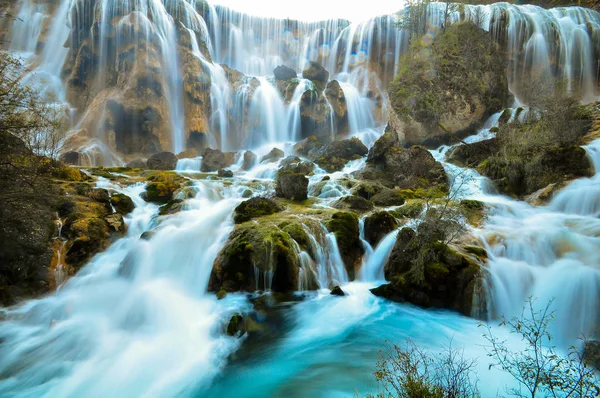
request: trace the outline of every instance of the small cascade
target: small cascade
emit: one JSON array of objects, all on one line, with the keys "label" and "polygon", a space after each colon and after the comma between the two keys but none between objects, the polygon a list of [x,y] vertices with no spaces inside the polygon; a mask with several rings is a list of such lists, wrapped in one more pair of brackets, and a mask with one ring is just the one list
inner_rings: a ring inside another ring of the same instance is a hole
[{"label": "small cascade", "polygon": [[175,170],[179,172],[200,172],[202,157],[199,156],[194,158],[188,158],[178,159]]},{"label": "small cascade", "polygon": [[259,77],[260,85],[255,92],[252,98],[250,106],[249,114],[252,142],[249,143],[252,148],[266,143],[287,142],[293,140],[288,135],[286,112],[284,102],[276,88],[264,77]]}]

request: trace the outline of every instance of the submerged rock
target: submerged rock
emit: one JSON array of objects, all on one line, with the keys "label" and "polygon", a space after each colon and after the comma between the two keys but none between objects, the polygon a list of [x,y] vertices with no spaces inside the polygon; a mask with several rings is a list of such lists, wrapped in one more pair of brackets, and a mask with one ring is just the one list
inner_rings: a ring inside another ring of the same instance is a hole
[{"label": "submerged rock", "polygon": [[175,170],[177,163],[177,157],[173,153],[169,152],[161,152],[151,156],[147,161],[147,165],[148,169],[153,170]]},{"label": "submerged rock", "polygon": [[237,313],[238,314],[233,315],[230,320],[227,326],[226,331],[229,336],[242,337],[246,332],[246,327],[245,323],[244,318],[241,314]]}]

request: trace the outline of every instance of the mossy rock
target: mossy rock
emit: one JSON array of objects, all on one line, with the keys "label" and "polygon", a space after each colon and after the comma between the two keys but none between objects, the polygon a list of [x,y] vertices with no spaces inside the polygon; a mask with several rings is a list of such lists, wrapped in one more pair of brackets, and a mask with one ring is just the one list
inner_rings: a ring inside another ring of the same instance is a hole
[{"label": "mossy rock", "polygon": [[400,206],[404,204],[406,200],[402,191],[397,189],[383,189],[378,193],[373,196],[371,200],[374,205],[379,206]]},{"label": "mossy rock", "polygon": [[242,337],[246,332],[245,321],[242,315],[238,313],[233,315],[230,320],[227,326],[226,331],[229,336]]},{"label": "mossy rock", "polygon": [[255,197],[243,202],[234,209],[234,223],[239,224],[261,216],[270,215],[281,211],[284,209],[272,199],[264,197]]},{"label": "mossy rock", "polygon": [[485,215],[485,207],[484,203],[476,200],[462,200],[459,204],[459,209],[464,218],[468,221],[468,223],[474,226],[480,226],[484,219]]},{"label": "mossy rock", "polygon": [[276,225],[271,220],[259,223],[247,222],[236,225],[227,242],[221,250],[214,263],[208,288],[212,291],[224,290],[228,292],[243,291],[251,292],[270,287],[272,291],[281,292],[294,291],[298,289],[299,258],[291,236]]},{"label": "mossy rock", "polygon": [[413,219],[418,217],[423,211],[425,207],[424,203],[420,201],[414,201],[405,204],[399,208],[391,212],[395,217],[400,218],[409,218]]},{"label": "mossy rock", "polygon": [[148,202],[162,203],[165,204],[173,199],[174,192],[178,190],[184,181],[183,178],[174,173],[166,172],[154,172],[148,178],[149,182],[144,193],[141,195],[144,200]]},{"label": "mossy rock", "polygon": [[93,255],[107,247],[109,243],[109,239],[110,235],[108,225],[103,219],[97,218],[83,218],[77,220],[70,225],[70,233],[74,238],[67,252],[66,259],[67,263],[75,267],[81,267],[90,260]]},{"label": "mossy rock", "polygon": [[355,269],[360,263],[364,250],[360,241],[359,220],[355,213],[341,211],[333,214],[326,224],[328,231],[333,232],[336,238],[342,259],[351,280],[354,279]]},{"label": "mossy rock", "polygon": [[284,223],[279,224],[279,228],[283,231],[289,234],[290,236],[303,250],[308,251],[310,250],[310,239],[307,233],[300,223],[301,222],[287,221],[282,222]]},{"label": "mossy rock", "polygon": [[369,211],[373,209],[373,204],[369,201],[359,196],[352,195],[350,196],[346,196],[341,198],[335,202],[332,206],[337,209],[348,209],[357,211],[362,212]]},{"label": "mossy rock", "polygon": [[173,199],[175,200],[171,200],[159,208],[159,213],[158,213],[160,216],[171,215],[179,212],[183,210],[185,205],[184,206],[184,201],[180,199]]},{"label": "mossy rock", "polygon": [[395,217],[390,213],[386,211],[382,211],[371,215],[365,218],[364,223],[364,233],[365,239],[374,247],[388,234],[398,228],[399,224]]},{"label": "mossy rock", "polygon": [[304,174],[290,171],[280,171],[277,176],[276,187],[276,195],[279,197],[289,199],[296,201],[302,201],[307,199],[308,195],[308,187],[309,181]]},{"label": "mossy rock", "polygon": [[120,193],[114,193],[110,198],[110,202],[117,212],[123,215],[126,215],[130,213],[135,209],[135,205],[132,199],[128,196],[124,194]]}]

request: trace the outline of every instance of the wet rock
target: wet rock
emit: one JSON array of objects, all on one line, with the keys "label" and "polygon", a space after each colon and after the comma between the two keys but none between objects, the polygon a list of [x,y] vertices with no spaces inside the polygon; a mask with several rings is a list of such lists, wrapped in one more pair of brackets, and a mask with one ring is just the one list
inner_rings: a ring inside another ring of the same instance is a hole
[{"label": "wet rock", "polygon": [[331,290],[330,295],[339,296],[344,296],[346,295],[344,291],[338,286],[334,286]]},{"label": "wet rock", "polygon": [[90,260],[92,256],[107,247],[109,243],[108,239],[110,235],[109,227],[103,218],[80,218],[68,225],[69,233],[69,237],[72,242],[67,251],[66,258],[67,263],[75,267],[81,267]]},{"label": "wet rock", "polygon": [[313,150],[308,154],[308,157],[329,173],[342,170],[349,161],[359,159],[368,154],[368,149],[358,138],[354,137],[355,138],[333,142],[319,149]]},{"label": "wet rock", "polygon": [[248,170],[249,170],[256,165],[257,161],[257,155],[251,151],[245,151],[243,157],[243,162],[242,169],[247,171]]},{"label": "wet rock", "polygon": [[295,156],[289,156],[281,161],[280,164],[282,167],[278,170],[283,171],[289,171],[298,173],[308,175],[312,173],[314,169],[314,164],[310,162],[303,161],[299,158]]},{"label": "wet rock", "polygon": [[132,199],[128,196],[124,194],[118,193],[114,193],[110,198],[110,202],[115,209],[116,212],[121,214],[126,215],[130,213],[135,209],[135,205]]},{"label": "wet rock", "polygon": [[422,147],[415,146],[408,149],[388,145],[389,133],[385,133],[369,152],[366,167],[360,171],[359,178],[377,181],[383,185],[392,188],[399,188],[405,190],[428,190],[437,189],[439,197],[449,190],[446,174],[442,165],[434,159],[430,152]]},{"label": "wet rock", "polygon": [[301,137],[317,136],[323,142],[330,141],[335,132],[332,131],[331,120],[331,107],[321,89],[311,89],[307,90],[302,94],[300,104],[300,133]]},{"label": "wet rock", "polygon": [[200,155],[199,154],[198,150],[195,148],[190,148],[181,152],[176,155],[178,159],[184,159],[195,158]]},{"label": "wet rock", "polygon": [[75,165],[73,166],[81,165],[82,161],[82,156],[79,152],[75,151],[68,151],[60,156],[60,160],[64,163],[68,165]]},{"label": "wet rock", "polygon": [[239,313],[232,316],[227,326],[226,331],[229,336],[241,337],[246,333],[246,329],[244,317]]},{"label": "wet rock", "polygon": [[392,282],[370,290],[374,294],[397,302],[407,302],[426,308],[443,308],[455,310],[465,315],[470,316],[474,315],[473,300],[474,296],[482,287],[482,280],[481,267],[485,265],[488,256],[481,258],[473,251],[464,250],[456,246],[451,246],[436,240],[427,240],[427,236],[408,228],[404,228],[398,232],[397,239],[389,259],[384,268],[385,277]]},{"label": "wet rock", "polygon": [[224,178],[231,178],[234,176],[233,171],[232,171],[228,169],[219,169],[218,172],[218,176]]},{"label": "wet rock", "polygon": [[337,80],[332,80],[327,85],[325,91],[325,95],[334,112],[335,136],[346,135],[349,131],[349,124],[347,104],[344,92]]},{"label": "wet rock", "polygon": [[182,178],[174,173],[163,172],[159,172],[152,175],[148,178],[149,182],[144,193],[140,196],[147,202],[166,203],[173,199],[174,192],[179,189]]},{"label": "wet rock", "polygon": [[137,159],[135,159],[127,164],[128,169],[129,168],[136,169],[146,169],[148,168],[146,160],[139,158]]},{"label": "wet rock", "polygon": [[107,210],[108,208],[109,210],[110,198],[109,194],[107,190],[102,188],[93,188],[88,191],[88,192],[86,196],[95,201],[103,204],[107,206]]},{"label": "wet rock", "polygon": [[173,199],[168,202],[160,207],[159,210],[159,215],[163,216],[175,214],[183,210],[185,205],[184,206],[184,201],[181,199]]},{"label": "wet rock", "polygon": [[405,202],[405,198],[401,190],[384,188],[380,192],[376,193],[371,199],[372,203],[377,206],[402,206]]},{"label": "wet rock", "polygon": [[316,62],[310,61],[308,65],[304,69],[302,74],[303,78],[310,80],[316,85],[321,87],[325,87],[325,85],[329,79],[329,73],[320,63]]},{"label": "wet rock", "polygon": [[140,235],[140,239],[148,241],[149,240],[155,235],[155,231],[145,231]]},{"label": "wet rock", "polygon": [[341,198],[334,203],[331,207],[338,209],[349,209],[361,212],[368,211],[373,209],[373,204],[367,200],[359,196],[350,195],[352,196],[346,196]]},{"label": "wet rock", "polygon": [[324,146],[323,142],[314,135],[308,137],[297,143],[293,146],[293,149],[296,154],[300,156],[307,157],[310,152],[321,148]]},{"label": "wet rock", "polygon": [[364,250],[360,241],[359,220],[355,213],[341,211],[332,215],[330,219],[326,222],[327,229],[335,235],[342,259],[351,281],[354,279],[355,270],[360,264]]},{"label": "wet rock", "polygon": [[364,235],[366,240],[374,247],[388,234],[398,228],[399,224],[395,217],[388,212],[382,211],[366,217],[364,221]]},{"label": "wet rock", "polygon": [[261,163],[264,162],[275,162],[284,157],[285,155],[283,151],[278,148],[273,148],[270,152],[261,158]]},{"label": "wet rock", "polygon": [[238,224],[230,235],[227,242],[223,247],[214,262],[209,283],[209,291],[215,291],[224,290],[228,292],[245,291],[253,292],[257,290],[269,289],[275,292],[288,292],[297,290],[299,274],[299,257],[291,236],[270,221],[256,223],[250,222]]},{"label": "wet rock", "polygon": [[276,192],[276,196],[296,201],[302,201],[307,199],[308,195],[308,187],[309,181],[304,174],[288,171],[281,171],[277,173]]},{"label": "wet rock", "polygon": [[486,159],[499,151],[499,146],[497,138],[492,138],[492,139],[480,141],[475,143],[458,145],[453,148],[447,155],[447,161],[463,167],[476,167]]},{"label": "wet rock", "polygon": [[281,211],[284,209],[272,199],[264,197],[255,197],[243,202],[234,209],[234,222],[237,224],[245,222],[257,217],[273,214]]},{"label": "wet rock", "polygon": [[225,153],[219,150],[207,148],[204,152],[203,157],[201,164],[201,172],[213,172],[223,168],[229,167],[233,164],[234,160],[233,154]]},{"label": "wet rock", "polygon": [[284,65],[280,65],[275,68],[273,72],[276,80],[287,80],[295,78],[297,78],[297,74],[293,69],[288,67]]},{"label": "wet rock", "polygon": [[149,170],[175,170],[177,163],[177,157],[173,153],[169,152],[161,152],[151,156],[147,161],[147,165]]},{"label": "wet rock", "polygon": [[115,232],[120,233],[122,234],[126,232],[126,225],[125,223],[122,215],[118,213],[114,213],[105,217],[104,219],[108,225],[111,232]]}]

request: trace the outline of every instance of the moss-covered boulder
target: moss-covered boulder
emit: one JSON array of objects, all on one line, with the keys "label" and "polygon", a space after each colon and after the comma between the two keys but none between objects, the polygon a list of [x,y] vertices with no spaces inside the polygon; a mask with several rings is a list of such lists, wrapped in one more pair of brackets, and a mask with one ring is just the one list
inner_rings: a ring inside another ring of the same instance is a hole
[{"label": "moss-covered boulder", "polygon": [[368,154],[368,149],[358,138],[354,137],[355,138],[338,141],[335,141],[321,148],[312,150],[308,153],[308,157],[329,173],[342,170],[349,161],[359,159]]},{"label": "moss-covered boulder", "polygon": [[402,67],[389,89],[389,93],[393,109],[403,123],[404,142],[406,146],[421,144],[435,147],[472,133],[492,114],[502,109],[509,99],[508,83],[505,71],[505,58],[500,48],[489,33],[469,21],[450,25],[431,41],[425,40],[415,41],[402,63]]},{"label": "moss-covered boulder", "polygon": [[362,212],[373,210],[374,204],[360,196],[350,195],[352,196],[345,196],[333,203],[332,207],[338,209],[343,209],[352,210]]},{"label": "moss-covered boulder", "polygon": [[231,318],[226,328],[226,332],[228,336],[242,337],[246,332],[246,327],[244,317],[240,314],[236,312]]},{"label": "moss-covered boulder", "polygon": [[155,170],[175,170],[177,164],[177,160],[178,160],[176,155],[170,152],[160,152],[150,156],[147,161],[147,165],[148,169]]},{"label": "moss-covered boulder", "polygon": [[330,219],[326,222],[326,226],[329,231],[334,233],[337,241],[339,250],[347,272],[351,280],[354,280],[355,270],[360,264],[364,250],[360,240],[359,221],[357,215],[351,212],[340,211],[332,215]]},{"label": "moss-covered boulder", "polygon": [[109,243],[110,232],[109,227],[103,218],[81,218],[76,220],[69,225],[69,234],[72,240],[67,252],[66,260],[68,264],[76,267],[80,267],[90,260],[93,255],[107,247]]},{"label": "moss-covered boulder", "polygon": [[161,216],[171,215],[179,212],[183,210],[185,205],[185,204],[184,200],[180,199],[174,199],[169,201],[163,205],[159,208],[159,213],[157,213]]},{"label": "moss-covered boulder", "polygon": [[234,223],[239,224],[248,221],[254,218],[273,214],[282,211],[283,209],[279,204],[272,199],[264,197],[255,197],[243,202],[234,209]]},{"label": "moss-covered boulder", "polygon": [[379,141],[387,142],[390,133],[385,133],[375,144],[369,152],[366,166],[359,173],[358,177],[364,180],[375,181],[390,188],[409,189],[414,190],[418,189],[427,190],[434,188],[446,193],[449,189],[446,174],[442,165],[434,159],[430,152],[423,147],[415,146],[408,149],[395,146],[383,145],[378,144]]},{"label": "moss-covered boulder", "polygon": [[124,194],[118,193],[114,193],[110,198],[110,202],[114,208],[116,212],[122,215],[126,215],[130,213],[135,209],[135,205],[130,197]]},{"label": "moss-covered boulder", "polygon": [[386,207],[391,206],[402,206],[405,202],[405,196],[402,190],[398,189],[391,189],[385,188],[376,194],[371,198],[372,203],[377,206],[382,206]]},{"label": "moss-covered boulder", "polygon": [[231,166],[234,162],[234,154],[229,152],[223,152],[219,150],[208,148],[204,150],[201,165],[201,172],[213,172],[218,170],[224,168]]},{"label": "moss-covered boulder", "polygon": [[423,211],[425,207],[424,203],[420,201],[413,201],[408,203],[407,203],[391,212],[394,216],[400,219],[413,219],[418,217]]},{"label": "moss-covered boulder", "polygon": [[365,240],[371,244],[374,248],[387,234],[398,228],[399,224],[396,218],[391,213],[384,211],[370,215],[364,219],[364,232]]},{"label": "moss-covered boulder", "polygon": [[296,201],[302,201],[307,199],[308,195],[308,187],[309,181],[304,174],[291,171],[279,171],[276,180],[276,196]]},{"label": "moss-covered boulder", "polygon": [[293,146],[294,153],[300,156],[307,157],[311,152],[319,149],[323,147],[324,145],[323,141],[316,137],[315,135],[312,135],[300,141]]},{"label": "moss-covered boulder", "polygon": [[238,224],[221,250],[214,263],[209,283],[209,290],[216,291],[224,290],[228,292],[243,291],[253,292],[257,290],[271,290],[277,292],[283,292],[294,291],[298,289],[299,268],[299,257],[291,236],[271,221],[257,224],[249,222]]},{"label": "moss-covered boulder", "polygon": [[384,269],[385,276],[389,283],[371,290],[374,294],[394,301],[411,303],[424,308],[443,308],[455,310],[469,316],[479,314],[479,309],[473,309],[474,296],[480,293],[482,278],[481,268],[485,263],[487,256],[479,256],[473,251],[463,250],[456,246],[451,246],[434,239],[430,240],[409,228],[403,228],[398,234],[397,241],[387,262]]},{"label": "moss-covered boulder", "polygon": [[150,175],[148,178],[149,183],[146,187],[146,191],[141,195],[144,200],[148,202],[162,203],[166,203],[173,199],[173,194],[180,188],[183,178],[174,173],[166,172],[157,172]]}]

